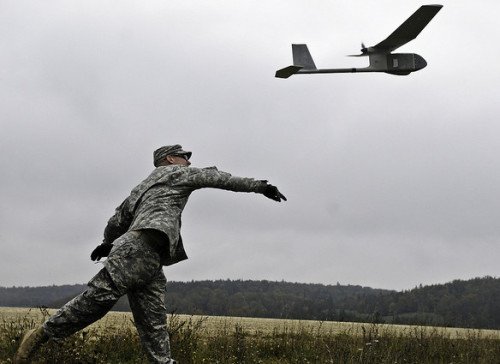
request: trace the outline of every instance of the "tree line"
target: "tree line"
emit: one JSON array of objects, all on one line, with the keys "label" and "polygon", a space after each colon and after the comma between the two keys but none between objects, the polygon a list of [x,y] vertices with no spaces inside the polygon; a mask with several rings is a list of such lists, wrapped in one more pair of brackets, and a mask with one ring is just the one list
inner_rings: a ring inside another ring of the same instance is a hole
[{"label": "tree line", "polygon": [[[171,312],[186,314],[298,319],[409,324],[500,329],[500,278],[485,277],[468,280],[457,280],[444,284],[422,286],[399,292],[352,285],[326,285],[268,281],[232,280],[173,282],[167,283],[167,306]],[[73,297],[85,290],[86,285],[66,285],[64,286],[32,287],[0,287],[0,306],[23,307],[45,306],[55,308],[59,307]],[[125,311],[129,310],[127,299],[123,297],[113,309]]]}]

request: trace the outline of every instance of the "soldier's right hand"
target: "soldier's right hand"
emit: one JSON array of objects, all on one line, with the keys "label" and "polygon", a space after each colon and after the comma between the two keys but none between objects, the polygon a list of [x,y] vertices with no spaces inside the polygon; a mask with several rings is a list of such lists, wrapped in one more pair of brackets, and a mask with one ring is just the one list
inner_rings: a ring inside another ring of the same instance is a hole
[{"label": "soldier's right hand", "polygon": [[109,254],[113,245],[112,244],[102,243],[93,250],[91,254],[91,260],[94,261],[98,261],[103,257],[107,257]]},{"label": "soldier's right hand", "polygon": [[266,197],[275,201],[280,202],[282,201],[280,200],[287,201],[286,197],[282,194],[280,192],[276,186],[269,184],[267,184],[263,193]]}]

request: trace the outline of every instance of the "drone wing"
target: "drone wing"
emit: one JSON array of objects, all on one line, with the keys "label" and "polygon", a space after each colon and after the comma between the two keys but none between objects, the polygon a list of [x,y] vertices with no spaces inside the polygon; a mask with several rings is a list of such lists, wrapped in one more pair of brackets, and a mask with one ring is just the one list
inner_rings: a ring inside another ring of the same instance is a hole
[{"label": "drone wing", "polygon": [[442,5],[423,5],[392,33],[385,40],[372,47],[379,51],[387,52],[391,52],[403,45],[416,38],[442,7]]}]

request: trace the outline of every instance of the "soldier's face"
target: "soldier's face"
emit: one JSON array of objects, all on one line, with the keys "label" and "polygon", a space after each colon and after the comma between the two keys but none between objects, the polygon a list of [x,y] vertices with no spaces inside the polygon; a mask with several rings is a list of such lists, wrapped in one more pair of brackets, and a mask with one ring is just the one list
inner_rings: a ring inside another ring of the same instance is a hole
[{"label": "soldier's face", "polygon": [[191,163],[185,155],[180,156],[176,155],[173,155],[168,157],[172,159],[169,159],[170,163],[180,165],[189,166]]}]

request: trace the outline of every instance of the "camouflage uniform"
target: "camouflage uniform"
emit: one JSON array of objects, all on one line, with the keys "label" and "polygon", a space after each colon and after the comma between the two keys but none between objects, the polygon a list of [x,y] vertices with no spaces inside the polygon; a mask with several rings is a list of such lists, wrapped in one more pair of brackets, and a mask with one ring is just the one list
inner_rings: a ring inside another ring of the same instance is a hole
[{"label": "camouflage uniform", "polygon": [[118,207],[106,226],[104,234],[104,242],[113,246],[103,269],[89,281],[87,290],[69,302],[43,324],[46,332],[52,339],[61,339],[83,328],[104,316],[122,295],[127,294],[141,341],[151,361],[157,363],[168,363],[170,359],[170,347],[166,324],[165,290],[166,280],[161,267],[187,259],[180,233],[182,212],[190,195],[194,190],[206,187],[216,188],[240,192],[249,192],[264,193],[267,183],[249,178],[234,177],[213,167],[202,169],[179,165],[158,166],[143,182],[133,189],[129,197]]}]

